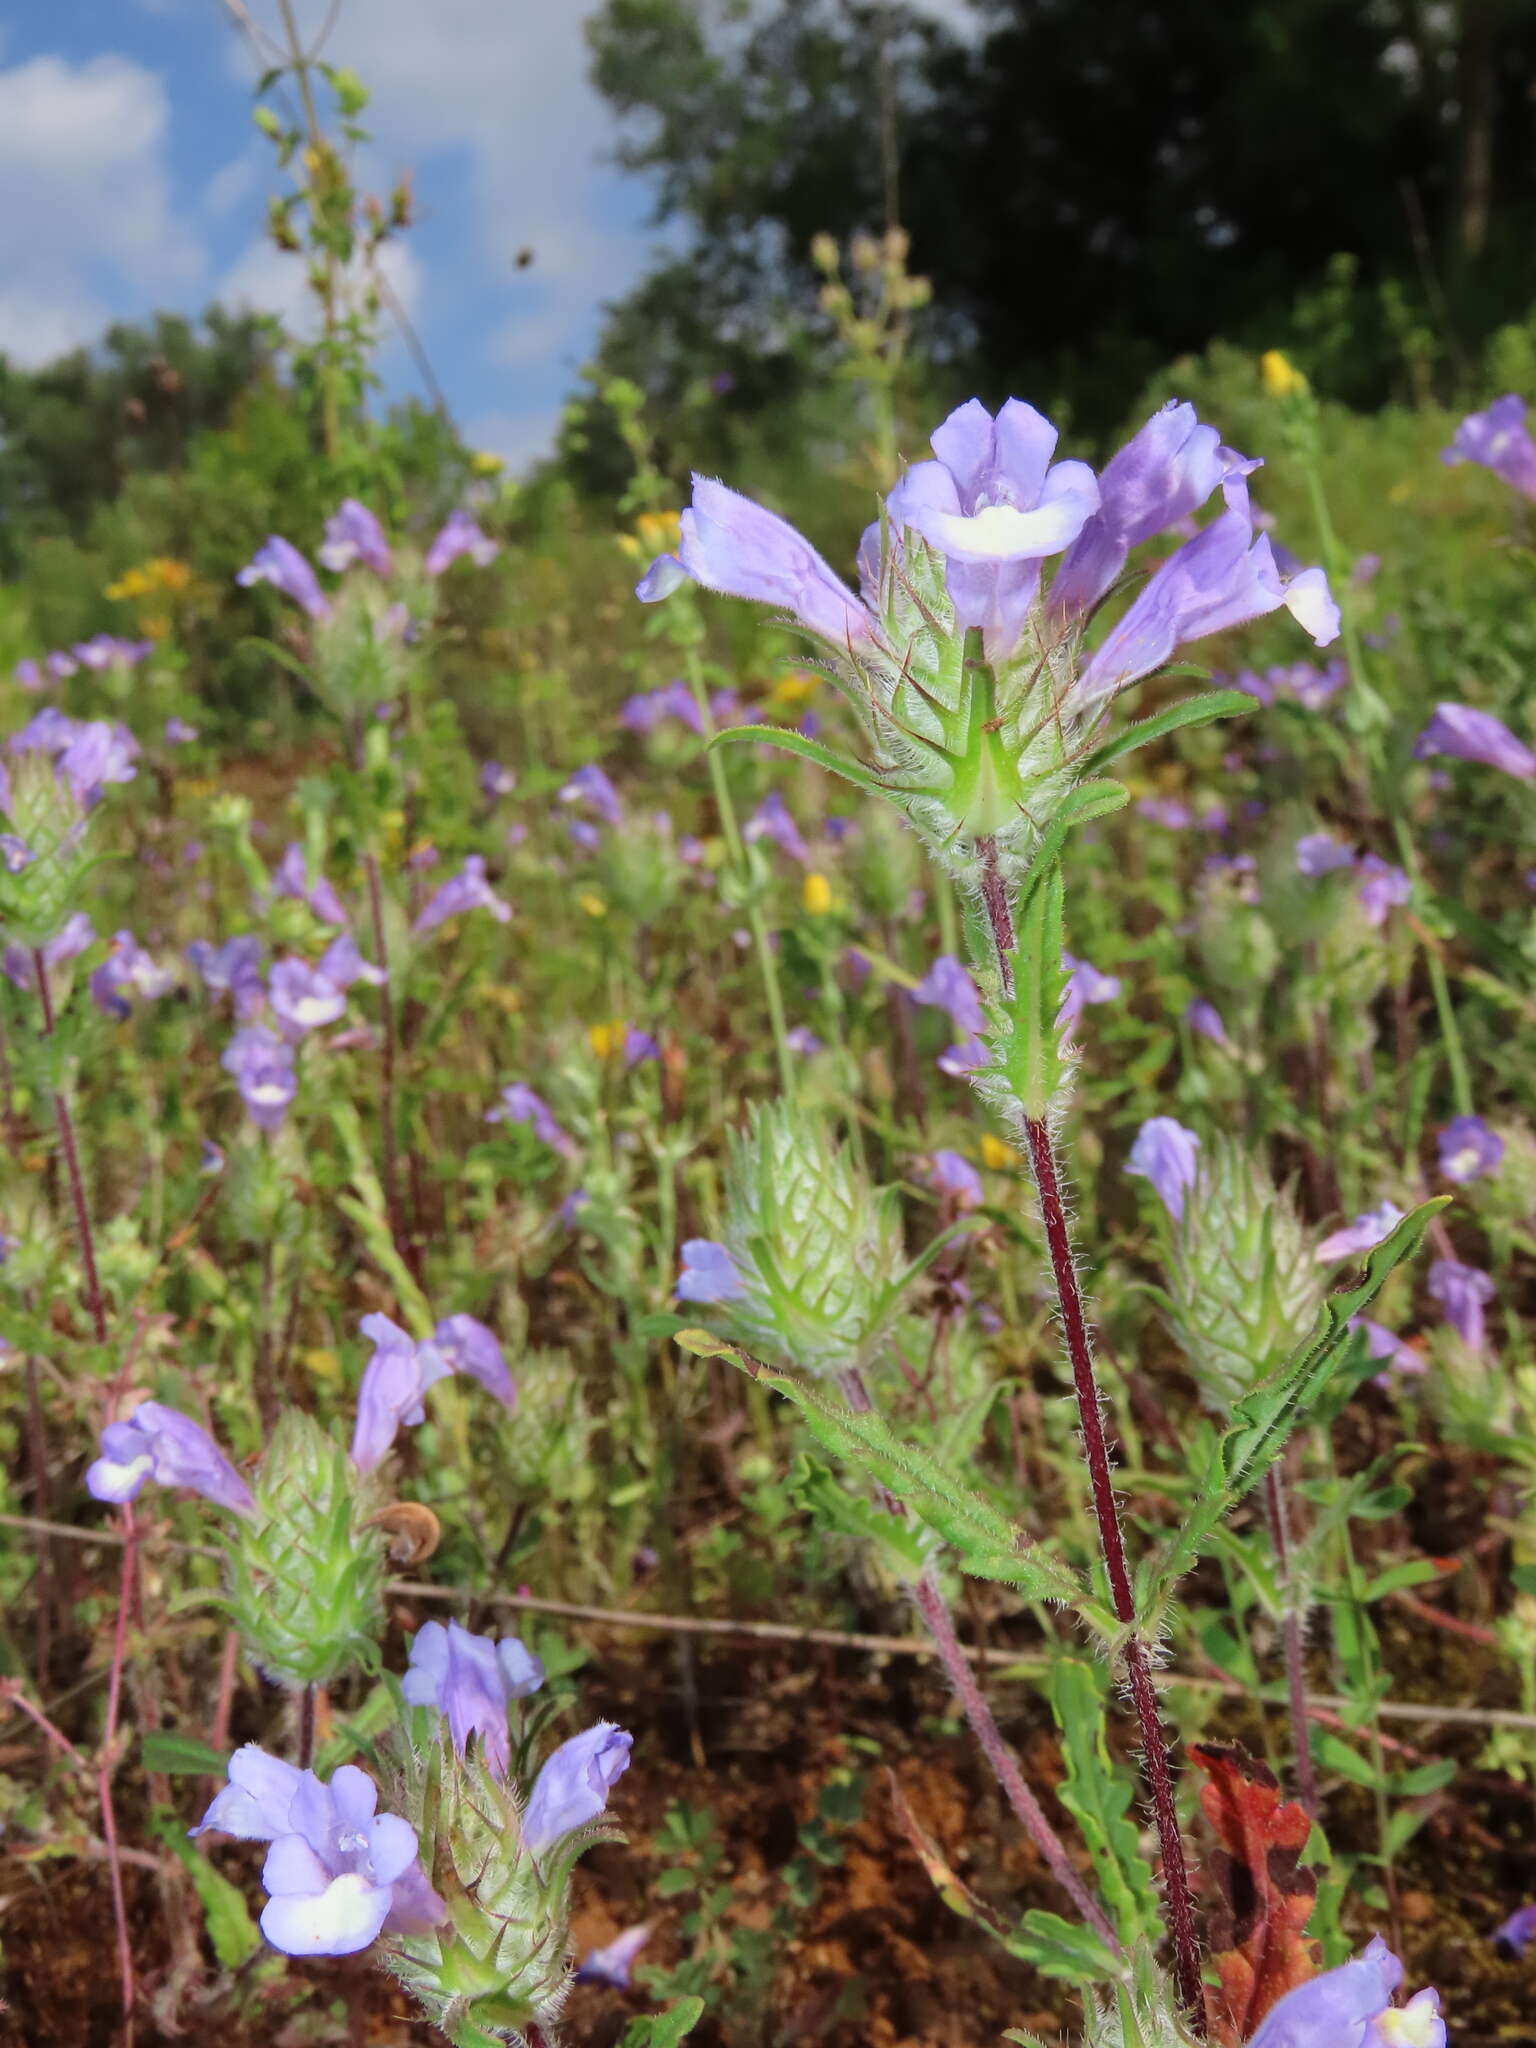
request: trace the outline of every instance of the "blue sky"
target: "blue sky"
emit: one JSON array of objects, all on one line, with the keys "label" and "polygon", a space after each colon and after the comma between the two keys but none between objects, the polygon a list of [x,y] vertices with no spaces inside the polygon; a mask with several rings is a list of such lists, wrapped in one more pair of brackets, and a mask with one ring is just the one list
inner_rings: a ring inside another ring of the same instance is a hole
[{"label": "blue sky", "polygon": [[[635,280],[655,246],[646,187],[604,163],[616,134],[604,104],[586,83],[581,6],[570,0],[346,0],[326,55],[355,68],[374,91],[362,183],[383,190],[398,172],[412,173],[420,217],[392,274],[466,437],[518,463],[547,448],[559,407],[598,331],[601,306]],[[138,318],[161,306],[197,312],[216,297],[288,314],[303,297],[299,266],[263,241],[264,196],[276,183],[270,148],[250,125],[255,64],[220,0],[15,0],[0,16],[0,244],[0,351],[29,366],[96,335],[110,318]],[[420,388],[399,344],[386,350],[383,367],[392,392]],[[256,22],[275,27],[277,0],[247,0]],[[295,0],[301,22],[318,23],[321,0]],[[518,271],[513,258],[524,245],[536,251],[532,266]]]}]

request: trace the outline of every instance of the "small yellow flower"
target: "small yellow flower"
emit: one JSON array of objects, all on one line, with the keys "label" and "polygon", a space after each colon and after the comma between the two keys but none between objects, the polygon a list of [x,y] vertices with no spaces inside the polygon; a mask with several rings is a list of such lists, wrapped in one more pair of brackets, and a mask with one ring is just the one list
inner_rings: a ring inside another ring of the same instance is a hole
[{"label": "small yellow flower", "polygon": [[594,919],[601,919],[606,915],[607,906],[603,897],[593,891],[582,891],[577,898],[578,905],[586,915]]},{"label": "small yellow flower", "polygon": [[983,1133],[980,1145],[982,1163],[988,1169],[998,1171],[1015,1168],[1021,1164],[1020,1154],[1014,1148],[990,1133]]},{"label": "small yellow flower", "polygon": [[610,1022],[592,1026],[589,1031],[589,1038],[594,1052],[599,1060],[606,1061],[618,1055],[624,1048],[627,1028],[623,1020],[616,1019]]},{"label": "small yellow flower", "polygon": [[474,453],[471,459],[471,467],[474,474],[487,477],[499,474],[505,466],[504,459],[490,451],[482,450]]},{"label": "small yellow flower", "polygon": [[171,631],[171,620],[165,613],[138,613],[136,622],[141,633],[147,638],[157,641],[165,639]]},{"label": "small yellow flower", "polygon": [[805,703],[819,688],[822,680],[821,676],[813,671],[795,671],[779,679],[774,685],[772,696],[777,703],[789,707],[795,707]]},{"label": "small yellow flower", "polygon": [[105,587],[104,594],[108,599],[114,601],[137,598],[148,595],[152,587],[149,579],[143,569],[135,568],[127,571],[117,580]]},{"label": "small yellow flower", "polygon": [[1263,387],[1269,396],[1279,399],[1305,394],[1310,388],[1306,376],[1295,367],[1281,350],[1269,349],[1260,356],[1260,370]]},{"label": "small yellow flower", "polygon": [[306,1369],[317,1378],[329,1381],[339,1381],[340,1373],[339,1361],[335,1352],[325,1347],[307,1348],[301,1355]]},{"label": "small yellow flower", "polygon": [[147,565],[147,572],[157,587],[173,594],[180,594],[189,587],[192,579],[192,572],[188,564],[176,558],[158,556]]},{"label": "small yellow flower", "polygon": [[802,887],[802,900],[805,911],[812,916],[826,915],[832,909],[833,895],[830,883],[826,877],[818,872],[813,871],[806,874]]},{"label": "small yellow flower", "polygon": [[513,986],[496,984],[486,986],[480,991],[489,1002],[506,1014],[515,1014],[523,1008],[523,998],[521,992]]}]

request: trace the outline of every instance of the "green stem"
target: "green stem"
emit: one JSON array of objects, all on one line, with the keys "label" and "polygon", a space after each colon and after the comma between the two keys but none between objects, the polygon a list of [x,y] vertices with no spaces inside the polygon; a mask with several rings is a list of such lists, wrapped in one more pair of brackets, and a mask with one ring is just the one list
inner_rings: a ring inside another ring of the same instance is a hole
[{"label": "green stem", "polygon": [[[763,981],[783,1094],[790,1105],[795,1102],[797,1074],[790,1048],[777,963],[760,903],[749,891],[749,871],[746,850],[722,758],[717,750],[705,747],[715,801],[730,864],[743,885],[745,911]],[[684,651],[685,676],[700,712],[707,743],[717,731],[697,653],[690,647]]]}]

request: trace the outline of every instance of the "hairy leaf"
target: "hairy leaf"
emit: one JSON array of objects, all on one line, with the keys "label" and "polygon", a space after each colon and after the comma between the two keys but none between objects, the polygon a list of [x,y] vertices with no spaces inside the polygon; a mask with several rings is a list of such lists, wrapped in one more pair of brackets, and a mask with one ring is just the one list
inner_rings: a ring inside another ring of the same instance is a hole
[{"label": "hairy leaf", "polygon": [[1175,730],[1253,711],[1256,701],[1245,692],[1228,689],[1210,691],[1180,701],[1151,716],[1133,723],[1104,743],[1088,758],[1089,771],[1096,773],[1128,753]]},{"label": "hairy leaf", "polygon": [[1112,1764],[1106,1741],[1106,1681],[1101,1669],[1074,1658],[1059,1658],[1051,1673],[1051,1703],[1061,1738],[1066,1774],[1057,1796],[1077,1820],[1093,1859],[1101,1894],[1122,1944],[1129,1950],[1141,1936],[1154,1936],[1160,1926],[1160,1911],[1153,1873],[1139,1847],[1139,1829],[1131,1814],[1135,1787]]}]

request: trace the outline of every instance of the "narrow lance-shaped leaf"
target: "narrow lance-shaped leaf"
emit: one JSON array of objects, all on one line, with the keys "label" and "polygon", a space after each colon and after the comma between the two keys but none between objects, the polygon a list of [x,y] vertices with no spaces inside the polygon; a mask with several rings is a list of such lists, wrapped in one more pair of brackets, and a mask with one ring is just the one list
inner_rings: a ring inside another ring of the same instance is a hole
[{"label": "narrow lance-shaped leaf", "polygon": [[1095,774],[1129,753],[1173,731],[1226,717],[1253,712],[1255,700],[1244,692],[1225,689],[1209,691],[1180,701],[1151,716],[1133,723],[1104,743],[1089,756],[1086,767]]},{"label": "narrow lance-shaped leaf", "polygon": [[1140,1850],[1138,1825],[1131,1817],[1134,1787],[1112,1764],[1105,1738],[1105,1683],[1100,1671],[1076,1658],[1059,1658],[1051,1674],[1051,1705],[1060,1732],[1067,1775],[1057,1795],[1077,1820],[1092,1855],[1102,1896],[1123,1945],[1130,1949],[1141,1936],[1154,1937],[1160,1925],[1160,1909],[1153,1874]]}]

